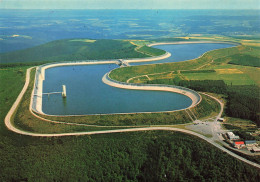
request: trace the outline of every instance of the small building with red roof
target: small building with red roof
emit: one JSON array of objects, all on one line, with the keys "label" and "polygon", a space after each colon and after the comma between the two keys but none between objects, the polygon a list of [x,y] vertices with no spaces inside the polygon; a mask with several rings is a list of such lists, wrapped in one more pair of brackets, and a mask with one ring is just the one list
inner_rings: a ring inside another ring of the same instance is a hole
[{"label": "small building with red roof", "polygon": [[233,144],[234,147],[239,149],[245,146],[245,145],[244,141],[234,141]]}]

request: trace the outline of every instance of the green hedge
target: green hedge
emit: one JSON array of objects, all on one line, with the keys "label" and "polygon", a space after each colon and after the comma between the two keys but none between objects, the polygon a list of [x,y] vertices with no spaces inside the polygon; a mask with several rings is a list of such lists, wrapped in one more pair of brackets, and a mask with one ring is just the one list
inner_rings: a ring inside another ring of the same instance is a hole
[{"label": "green hedge", "polygon": [[260,58],[258,57],[253,56],[249,55],[238,54],[234,55],[230,57],[233,60],[228,62],[229,64],[242,65],[247,66],[260,67]]}]

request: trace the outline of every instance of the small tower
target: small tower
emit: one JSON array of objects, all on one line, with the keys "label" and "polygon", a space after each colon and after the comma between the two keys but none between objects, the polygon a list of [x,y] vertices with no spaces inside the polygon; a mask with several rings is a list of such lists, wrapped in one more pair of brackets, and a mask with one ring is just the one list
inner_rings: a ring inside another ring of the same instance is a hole
[{"label": "small tower", "polygon": [[64,85],[62,85],[63,90],[62,93],[62,97],[65,98],[66,98],[66,86]]}]

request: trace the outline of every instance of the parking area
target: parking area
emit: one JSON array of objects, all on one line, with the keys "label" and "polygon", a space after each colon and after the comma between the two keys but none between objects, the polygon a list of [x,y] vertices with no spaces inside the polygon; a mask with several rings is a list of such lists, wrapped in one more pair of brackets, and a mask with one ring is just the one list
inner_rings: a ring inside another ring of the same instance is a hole
[{"label": "parking area", "polygon": [[213,122],[203,121],[197,121],[199,120],[196,121],[191,125],[186,126],[186,128],[200,133],[206,135],[212,135],[212,128]]}]

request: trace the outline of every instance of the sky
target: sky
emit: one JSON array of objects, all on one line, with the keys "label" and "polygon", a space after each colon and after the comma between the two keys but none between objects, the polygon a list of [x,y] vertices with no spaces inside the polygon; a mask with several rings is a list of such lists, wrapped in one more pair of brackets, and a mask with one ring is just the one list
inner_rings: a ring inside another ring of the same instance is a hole
[{"label": "sky", "polygon": [[0,9],[260,9],[260,0],[0,0]]}]

